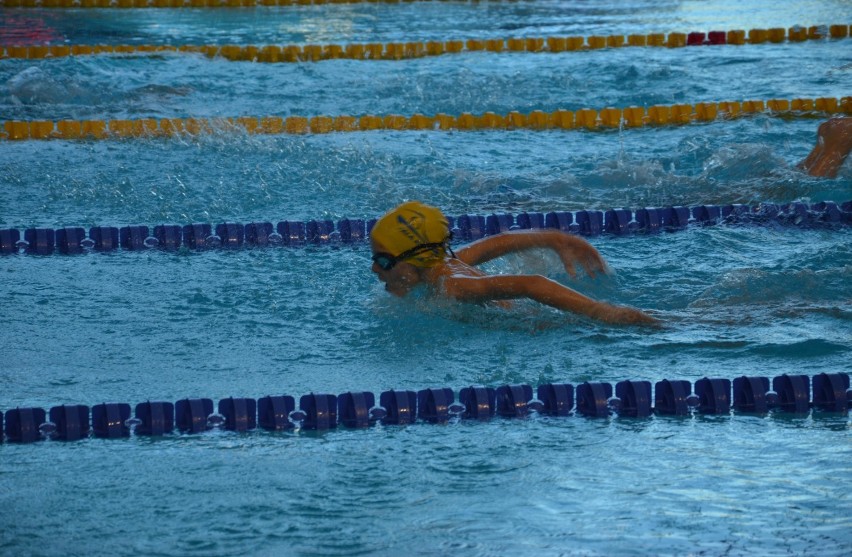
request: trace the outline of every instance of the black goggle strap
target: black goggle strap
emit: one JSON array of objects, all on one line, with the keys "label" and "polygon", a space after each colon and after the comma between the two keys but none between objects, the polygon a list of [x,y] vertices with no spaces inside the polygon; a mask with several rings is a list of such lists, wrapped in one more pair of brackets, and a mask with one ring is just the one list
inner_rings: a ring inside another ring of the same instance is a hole
[{"label": "black goggle strap", "polygon": [[444,244],[451,257],[454,259],[458,259],[456,255],[452,249],[450,245],[450,243],[453,238],[453,232],[451,231],[450,230],[449,234],[445,240],[443,244]]},{"label": "black goggle strap", "polygon": [[434,249],[441,248],[447,249],[453,258],[457,258],[449,245],[450,236],[443,242],[421,244],[403,252],[396,256],[384,253],[380,253],[373,256],[373,260],[380,265],[383,269],[388,270],[400,262],[420,253]]},{"label": "black goggle strap", "polygon": [[395,262],[399,262],[409,258],[422,252],[428,251],[434,249],[441,248],[445,246],[445,242],[438,243],[431,243],[421,244],[410,249],[394,257]]}]

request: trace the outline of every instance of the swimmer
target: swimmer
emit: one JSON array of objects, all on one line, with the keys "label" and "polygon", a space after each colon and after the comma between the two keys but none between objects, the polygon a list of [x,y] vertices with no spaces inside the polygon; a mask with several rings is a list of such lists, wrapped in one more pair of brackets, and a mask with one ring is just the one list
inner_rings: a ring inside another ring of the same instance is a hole
[{"label": "swimmer", "polygon": [[809,155],[797,166],[812,176],[834,178],[852,149],[852,118],[833,118],[819,125],[817,137],[817,143]]},{"label": "swimmer", "polygon": [[540,275],[487,275],[475,266],[510,253],[536,248],[548,248],[558,254],[568,274],[574,278],[578,264],[593,278],[597,273],[606,273],[606,264],[596,249],[582,238],[552,229],[516,230],[484,238],[454,251],[449,246],[451,235],[447,219],[439,209],[417,202],[408,202],[397,207],[377,221],[371,232],[372,269],[391,294],[402,297],[419,285],[425,285],[434,295],[469,303],[503,302],[515,299],[530,299],[564,311],[571,312],[610,324],[655,324],[659,321],[635,308],[613,305],[592,299],[566,286]]},{"label": "swimmer", "polygon": [[[578,264],[591,276],[606,272],[606,264],[595,248],[581,238],[555,230],[545,229],[512,231],[478,240],[453,252],[449,245],[450,233],[447,219],[438,209],[418,202],[409,202],[398,207],[378,220],[371,232],[372,270],[384,284],[387,291],[397,296],[404,296],[418,285],[426,285],[433,294],[465,302],[480,303],[527,299],[612,324],[657,324],[658,320],[635,308],[614,305],[592,299],[566,286],[540,275],[487,275],[475,266],[510,253],[539,248],[551,249],[559,256],[568,274],[574,278]],[[852,149],[852,118],[832,118],[819,126],[817,143],[811,153],[797,166],[812,176],[834,178]]]}]

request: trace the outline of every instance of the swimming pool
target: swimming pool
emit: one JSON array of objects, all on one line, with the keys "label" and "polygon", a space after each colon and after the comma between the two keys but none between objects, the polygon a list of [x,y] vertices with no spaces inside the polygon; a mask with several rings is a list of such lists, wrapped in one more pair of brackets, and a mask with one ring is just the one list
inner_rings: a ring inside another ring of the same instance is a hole
[{"label": "swimming pool", "polygon": [[[279,554],[314,555],[477,554],[612,555],[681,554],[847,555],[852,547],[849,415],[810,413],[597,419],[539,417],[311,432],[230,432],[0,445],[0,551],[5,554]],[[616,271],[611,278],[575,283],[593,296],[651,310],[670,324],[658,332],[602,326],[528,304],[509,314],[482,308],[426,307],[422,300],[392,300],[371,274],[366,245],[167,252],[158,250],[0,258],[3,317],[0,410],[32,406],[304,394],[528,383],[721,378],[850,372],[852,230],[786,226],[713,226],[668,233],[591,239]],[[850,200],[852,171],[847,163],[836,180],[808,178],[792,168],[813,145],[817,120],[758,116],[730,121],[613,131],[418,131],[256,136],[229,132],[191,138],[141,138],[128,141],[0,141],[0,228],[372,218],[407,198],[432,202],[452,215],[675,205]],[[849,96],[852,58],[842,42],[812,41],[735,47],[606,50],[564,54],[472,53],[399,61],[332,60],[314,64],[252,64],[175,53],[0,61],[0,104],[4,117],[24,120],[266,115],[472,113],[638,106],[739,99]],[[840,23],[844,3],[824,1],[797,8],[724,2],[612,3],[515,2],[363,4],[221,10],[2,10],[3,29],[42,29],[71,44],[286,44],[689,31]],[[556,259],[535,252],[492,263],[491,272],[533,270],[567,282]]]}]

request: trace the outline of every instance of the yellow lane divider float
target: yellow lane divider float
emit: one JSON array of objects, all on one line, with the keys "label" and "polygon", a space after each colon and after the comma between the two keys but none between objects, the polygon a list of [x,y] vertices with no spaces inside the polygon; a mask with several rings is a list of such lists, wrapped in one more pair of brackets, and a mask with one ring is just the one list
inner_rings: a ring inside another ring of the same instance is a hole
[{"label": "yellow lane divider float", "polygon": [[687,124],[693,122],[707,122],[722,118],[733,118],[760,113],[784,117],[820,117],[833,114],[852,114],[852,96],[840,98],[754,100],[644,107],[565,110],[551,112],[535,111],[529,113],[511,112],[504,115],[488,112],[478,115],[464,113],[457,116],[438,114],[431,116],[416,114],[407,117],[402,115],[324,116],[259,117],[113,120],[5,121],[0,132],[0,139],[10,140],[45,139],[113,139],[205,134],[232,131],[254,134],[295,134],[366,131],[375,130],[440,130],[583,129],[587,130]]},{"label": "yellow lane divider float", "polygon": [[[0,7],[53,8],[180,8],[184,7],[193,8],[214,8],[223,7],[227,8],[267,6],[291,6],[368,3],[385,3],[390,4],[411,3],[419,1],[433,1],[431,0],[0,0]],[[470,0],[472,4],[485,3],[487,0]],[[501,0],[488,0],[493,2]]]},{"label": "yellow lane divider float", "polygon": [[684,33],[572,37],[484,39],[392,43],[301,45],[278,46],[206,45],[12,45],[0,46],[0,58],[37,59],[94,55],[106,53],[143,54],[170,52],[190,52],[201,53],[211,58],[217,56],[236,61],[277,62],[313,62],[331,59],[384,60],[397,60],[475,51],[506,52],[564,52],[626,47],[662,47],[673,48],[703,45],[736,45],[793,42],[826,39],[842,39],[852,36],[852,25],[841,25],[763,29]]}]

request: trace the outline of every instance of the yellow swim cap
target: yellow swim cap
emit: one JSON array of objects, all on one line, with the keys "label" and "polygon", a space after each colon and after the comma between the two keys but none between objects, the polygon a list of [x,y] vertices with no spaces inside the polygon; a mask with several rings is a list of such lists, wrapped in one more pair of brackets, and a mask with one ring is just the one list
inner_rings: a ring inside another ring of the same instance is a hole
[{"label": "yellow swim cap", "polygon": [[[415,201],[403,204],[390,211],[378,220],[370,232],[371,236],[389,250],[391,255],[396,256],[423,244],[444,244],[450,240],[450,233],[448,220],[439,209]],[[412,255],[404,261],[419,267],[431,267],[443,261],[446,256],[446,249],[444,245]]]}]

